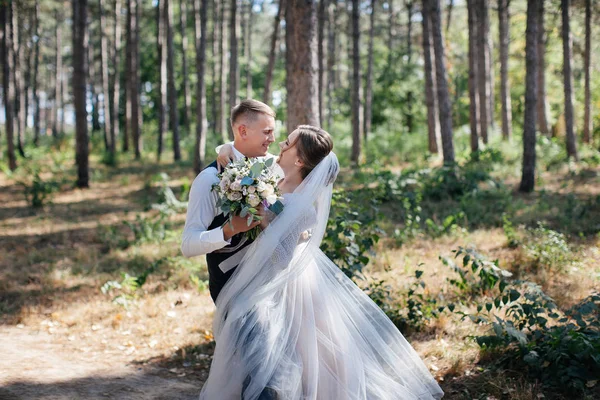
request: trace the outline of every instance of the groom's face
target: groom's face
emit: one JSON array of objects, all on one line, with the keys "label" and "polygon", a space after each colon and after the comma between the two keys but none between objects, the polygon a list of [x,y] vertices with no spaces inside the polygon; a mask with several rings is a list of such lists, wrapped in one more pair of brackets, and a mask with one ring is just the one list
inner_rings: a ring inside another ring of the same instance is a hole
[{"label": "groom's face", "polygon": [[245,143],[245,146],[247,150],[245,155],[249,157],[258,157],[265,156],[268,152],[269,145],[274,142],[275,119],[273,117],[266,114],[259,113],[254,116],[254,118],[247,118],[243,123],[240,132]]}]

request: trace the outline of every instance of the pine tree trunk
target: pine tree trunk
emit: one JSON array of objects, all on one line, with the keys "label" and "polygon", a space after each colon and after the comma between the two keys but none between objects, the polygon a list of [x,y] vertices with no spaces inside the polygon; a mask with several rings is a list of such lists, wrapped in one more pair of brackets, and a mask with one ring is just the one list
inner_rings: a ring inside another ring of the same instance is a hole
[{"label": "pine tree trunk", "polygon": [[[99,103],[98,94],[96,88],[96,67],[94,53],[94,46],[88,46],[88,67],[89,79],[88,83],[92,97],[91,99],[92,101],[92,126],[91,137],[96,132],[100,130],[98,103]],[[104,137],[105,145],[106,148],[107,141]],[[94,37],[93,33],[91,37]],[[64,112],[64,106],[63,108],[63,114]]]},{"label": "pine tree trunk", "polygon": [[212,126],[213,132],[216,137],[217,134],[216,126],[217,116],[217,98],[218,100],[217,75],[218,45],[219,38],[218,33],[219,6],[220,2],[215,0],[211,0],[212,24],[211,36],[209,38],[211,45],[211,83],[212,81],[211,90],[211,118],[209,126]]},{"label": "pine tree trunk", "polygon": [[109,82],[108,59],[108,49],[107,36],[105,30],[106,24],[106,20],[104,6],[104,0],[99,0],[100,23],[101,47],[101,74],[102,82],[104,125],[104,133],[107,144],[107,150],[111,158],[114,157],[115,148],[114,141],[114,137],[112,137],[111,123],[109,97]]},{"label": "pine tree trunk", "polygon": [[351,107],[352,121],[352,146],[351,159],[354,164],[359,164],[361,153],[361,139],[362,139],[360,111],[361,105],[361,99],[360,97],[361,89],[360,50],[360,17],[359,0],[352,0],[352,40],[353,44],[352,59],[353,70],[352,79]]},{"label": "pine tree trunk", "polygon": [[568,157],[573,157],[577,162],[578,156],[576,145],[576,140],[574,132],[573,88],[572,61],[572,41],[570,27],[569,11],[570,7],[570,0],[561,0],[562,28],[563,52],[563,68],[564,88],[565,110],[566,140],[566,144]]},{"label": "pine tree trunk", "polygon": [[437,95],[436,77],[434,69],[435,59],[432,36],[431,19],[429,9],[428,0],[422,0],[422,19],[424,62],[425,86],[425,93],[427,110],[428,132],[428,148],[431,153],[435,154],[439,153],[439,148],[438,143],[440,135],[440,130]]},{"label": "pine tree trunk", "polygon": [[157,159],[160,160],[162,154],[164,137],[166,132],[168,131],[166,110],[167,102],[167,53],[165,24],[166,0],[160,0],[157,8],[157,24],[158,28],[157,41],[157,49],[159,68],[159,79],[158,86],[159,90],[158,97],[158,128]]},{"label": "pine tree trunk", "polygon": [[394,0],[388,0],[388,33],[387,37],[388,59],[388,68],[394,67],[392,65],[394,58],[394,51],[393,53],[395,34],[396,34],[395,29],[395,19],[396,17],[394,9]]},{"label": "pine tree trunk", "polygon": [[56,9],[55,18],[56,23],[55,28],[55,33],[56,53],[55,60],[55,84],[54,103],[52,121],[52,133],[54,138],[57,138],[59,134],[58,129],[58,111],[62,103],[61,93],[62,93],[62,22],[59,11]]},{"label": "pine tree trunk", "polygon": [[252,70],[251,66],[252,60],[252,43],[253,37],[252,33],[253,27],[253,17],[254,13],[253,10],[254,2],[255,1],[251,0],[249,6],[247,20],[246,37],[246,56],[247,60],[246,79],[246,98],[253,98],[252,81]]},{"label": "pine tree trunk", "polygon": [[324,64],[325,56],[323,43],[324,44],[325,15],[327,6],[327,0],[319,0],[318,17],[318,38],[317,42],[318,76],[318,97],[319,119],[321,126],[323,123],[323,118],[324,114],[323,110],[324,84]]},{"label": "pine tree trunk", "polygon": [[454,6],[454,2],[453,0],[449,0],[447,9],[447,13],[446,30],[445,35],[448,36],[452,18],[452,13]]},{"label": "pine tree trunk", "polygon": [[545,70],[546,36],[544,25],[544,1],[535,2],[539,8],[538,12],[539,22],[537,42],[538,44],[538,53],[539,65],[537,70],[538,76],[537,91],[538,89],[537,100],[537,110],[538,128],[541,133],[547,136],[550,136],[550,129],[548,121],[548,107],[546,97]]},{"label": "pine tree trunk", "polygon": [[541,21],[539,10],[539,4],[544,0],[527,0],[526,50],[526,80],[524,120],[523,147],[523,158],[522,177],[519,190],[523,192],[530,192],[534,190],[535,182],[535,172],[536,154],[535,150],[536,138],[537,97],[538,71],[539,32]]},{"label": "pine tree trunk", "polygon": [[499,29],[500,55],[501,83],[501,95],[502,117],[502,134],[504,140],[509,140],[512,135],[512,115],[510,89],[508,78],[509,42],[510,44],[510,21],[509,6],[510,0],[498,0]]},{"label": "pine tree trunk", "polygon": [[128,19],[129,23],[128,30],[128,55],[129,59],[127,75],[128,77],[128,108],[127,112],[129,121],[128,125],[130,129],[131,137],[136,159],[141,159],[141,153],[140,120],[139,111],[139,78],[138,59],[139,55],[138,30],[138,7],[140,6],[138,0],[127,0],[129,4],[128,13]]},{"label": "pine tree trunk", "polygon": [[443,156],[444,164],[451,164],[455,162],[452,126],[452,116],[449,97],[445,64],[446,61],[445,56],[444,41],[442,33],[442,28],[440,4],[440,0],[427,0],[430,4],[431,24],[435,56],[437,93],[439,111]]},{"label": "pine tree trunk", "polygon": [[0,34],[1,38],[0,51],[0,60],[3,67],[3,92],[5,112],[5,125],[7,145],[8,161],[10,170],[14,171],[17,167],[14,143],[14,128],[15,124],[14,117],[14,106],[15,100],[12,76],[14,72],[14,64],[12,38],[12,22],[10,5],[5,2],[0,2]]},{"label": "pine tree trunk", "polygon": [[207,130],[206,105],[205,65],[206,61],[206,34],[207,14],[208,0],[194,0],[195,30],[196,63],[197,71],[197,94],[196,111],[198,122],[196,125],[196,138],[194,154],[194,169],[197,174],[202,170],[205,164],[205,153]]},{"label": "pine tree trunk", "polygon": [[24,39],[23,28],[23,16],[20,7],[17,2],[13,2],[13,20],[14,24],[13,32],[15,41],[12,45],[16,45],[16,55],[15,72],[14,76],[16,81],[16,87],[18,95],[18,115],[17,144],[17,148],[21,157],[25,158],[24,148],[25,134],[27,115],[26,101],[27,95],[25,81],[25,70],[28,69],[25,58],[26,47]]},{"label": "pine tree trunk", "polygon": [[[412,62],[412,18],[414,5],[413,1],[405,1],[405,6],[407,10],[407,36],[406,47],[407,65],[411,66]],[[407,105],[405,114],[406,120],[407,131],[412,134],[413,131],[413,115],[412,110],[413,98],[413,94],[411,90],[407,90],[406,97]]]},{"label": "pine tree trunk", "polygon": [[337,6],[337,0],[328,0],[328,40],[327,63],[328,76],[327,85],[327,129],[331,130],[333,123],[333,102],[335,91],[335,87],[336,75],[335,71],[336,65],[335,46],[336,40],[336,36],[335,32],[336,28],[335,18]]},{"label": "pine tree trunk", "polygon": [[479,150],[479,132],[480,124],[479,115],[478,78],[478,65],[477,22],[476,0],[467,0],[468,14],[469,55],[468,53],[469,63],[469,80],[468,80],[470,104],[469,105],[470,127],[470,139],[471,151],[475,152]]},{"label": "pine tree trunk", "polygon": [[477,36],[477,41],[478,47],[477,51],[478,71],[479,106],[480,126],[479,133],[484,144],[488,143],[489,136],[488,132],[491,118],[488,107],[490,94],[488,81],[489,75],[489,53],[487,49],[489,30],[489,7],[488,0],[481,0],[477,2],[477,25],[478,29]]},{"label": "pine tree trunk", "polygon": [[376,0],[371,0],[371,9],[369,33],[368,52],[367,72],[366,81],[365,97],[364,116],[364,125],[363,129],[364,139],[366,141],[371,131],[372,113],[372,98],[373,62],[373,53],[374,31],[376,8]]},{"label": "pine tree trunk", "polygon": [[75,112],[76,146],[76,163],[78,172],[78,176],[76,185],[80,188],[85,188],[89,187],[89,170],[88,166],[89,150],[89,144],[87,120],[86,99],[86,58],[88,53],[87,48],[86,20],[87,18],[87,0],[72,0],[73,10],[72,36],[73,62],[73,91]]},{"label": "pine tree trunk", "polygon": [[591,142],[592,130],[591,98],[590,80],[591,70],[591,37],[592,33],[591,28],[591,0],[585,0],[585,45],[584,62],[585,84],[584,82],[585,90],[584,121],[583,132],[583,141],[588,144]]},{"label": "pine tree trunk", "polygon": [[271,90],[273,72],[276,59],[278,43],[278,38],[280,29],[280,25],[281,17],[285,8],[285,0],[280,0],[277,13],[275,17],[273,28],[273,33],[271,38],[271,42],[268,63],[266,74],[264,90],[263,95],[263,102],[267,104],[271,102]]},{"label": "pine tree trunk", "polygon": [[227,75],[227,60],[225,56],[226,48],[225,50],[226,36],[226,30],[224,29],[226,18],[226,12],[227,8],[225,3],[221,2],[221,8],[219,28],[220,44],[220,48],[219,52],[220,62],[219,61],[220,68],[219,87],[220,85],[219,96],[219,115],[217,119],[217,132],[220,132],[223,143],[230,140],[230,136],[229,134],[230,130],[226,121],[228,116],[226,112]]},{"label": "pine tree trunk", "polygon": [[172,19],[172,0],[165,0],[165,22],[167,54],[167,73],[168,77],[167,92],[169,107],[169,126],[172,133],[172,140],[174,160],[177,161],[181,160],[181,153],[179,139],[179,126],[177,100],[178,99],[175,82],[174,53]]},{"label": "pine tree trunk", "polygon": [[289,1],[286,6],[286,62],[287,114],[287,133],[291,133],[299,124],[307,124],[319,127],[318,94],[317,31],[317,11],[315,2],[307,1]]},{"label": "pine tree trunk", "polygon": [[191,97],[188,78],[187,56],[188,42],[186,33],[187,21],[187,5],[186,7],[187,0],[179,0],[180,11],[179,14],[179,22],[181,39],[182,75],[183,82],[182,85],[182,90],[184,99],[183,120],[183,125],[185,134],[190,132]]},{"label": "pine tree trunk", "polygon": [[122,0],[115,0],[115,17],[114,38],[113,49],[114,47],[113,62],[112,86],[111,93],[112,91],[111,115],[111,136],[116,149],[116,142],[120,132],[119,114],[120,106],[120,63],[121,41],[121,22]]},{"label": "pine tree trunk", "polygon": [[[237,6],[237,0],[231,0],[230,29],[230,55],[229,78],[229,109],[233,108],[239,101],[238,92],[238,29]],[[232,140],[233,138],[233,133],[230,126],[228,129]]]},{"label": "pine tree trunk", "polygon": [[33,116],[34,136],[33,143],[37,146],[39,141],[40,129],[40,106],[38,86],[39,62],[39,43],[40,39],[39,30],[39,1],[35,0],[34,17],[34,27],[33,34],[36,39],[33,45],[34,46],[33,65],[33,73],[32,88],[34,112]]}]

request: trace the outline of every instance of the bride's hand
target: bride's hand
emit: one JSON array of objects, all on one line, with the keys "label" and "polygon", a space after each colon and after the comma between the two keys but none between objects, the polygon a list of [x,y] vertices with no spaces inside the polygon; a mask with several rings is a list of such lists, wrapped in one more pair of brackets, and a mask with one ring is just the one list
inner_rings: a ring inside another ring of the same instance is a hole
[{"label": "bride's hand", "polygon": [[233,148],[231,144],[228,143],[221,146],[217,159],[217,166],[218,172],[221,172],[234,158]]}]

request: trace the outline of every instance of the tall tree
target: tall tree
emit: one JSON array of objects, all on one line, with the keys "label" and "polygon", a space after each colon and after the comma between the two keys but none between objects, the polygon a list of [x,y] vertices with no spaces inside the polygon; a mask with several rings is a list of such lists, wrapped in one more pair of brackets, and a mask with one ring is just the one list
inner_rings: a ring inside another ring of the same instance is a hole
[{"label": "tall tree", "polygon": [[475,152],[479,150],[479,133],[480,123],[479,114],[480,110],[479,105],[478,78],[478,48],[477,23],[476,0],[467,0],[468,16],[468,30],[469,42],[468,47],[469,69],[469,76],[468,81],[470,105],[469,103],[470,139],[471,151]]},{"label": "tall tree", "polygon": [[[230,51],[229,90],[229,105],[231,109],[239,102],[238,91],[238,28],[237,5],[237,0],[231,0],[230,27]],[[229,129],[232,137],[233,132]]]},{"label": "tall tree", "polygon": [[[95,131],[96,132],[100,130],[99,113],[99,95],[96,84],[97,78],[96,67],[95,48],[92,44],[92,46],[88,46],[88,60],[87,58],[88,66],[88,82],[89,90],[91,93],[91,101],[92,109],[91,113],[92,121],[92,137]],[[90,35],[93,39],[95,36],[93,30]],[[91,32],[91,23],[89,26]],[[105,146],[107,143],[105,137]]]},{"label": "tall tree", "polygon": [[253,28],[253,18],[254,14],[253,10],[254,4],[254,0],[250,0],[248,7],[248,10],[246,22],[246,38],[245,42],[246,64],[246,97],[251,99],[253,95],[252,90],[252,70],[251,66],[252,60],[252,42],[253,34],[252,36]]},{"label": "tall tree", "polygon": [[327,0],[319,0],[318,17],[318,38],[317,42],[318,46],[317,50],[318,68],[318,97],[319,119],[321,125],[323,122],[323,107],[324,99],[323,101],[324,89],[324,61],[325,57],[324,46],[324,34]]},{"label": "tall tree", "polygon": [[523,127],[523,154],[522,177],[519,190],[523,192],[530,192],[534,190],[535,180],[535,172],[536,154],[535,150],[536,136],[537,103],[538,65],[539,61],[538,56],[539,47],[538,38],[541,21],[539,4],[544,0],[527,0],[526,42],[526,80],[524,120]]},{"label": "tall tree", "polygon": [[17,108],[18,112],[17,117],[17,148],[21,157],[25,157],[24,148],[25,133],[27,117],[26,99],[27,95],[25,81],[26,62],[25,56],[26,48],[23,29],[23,18],[24,10],[22,10],[24,5],[14,1],[12,2],[13,18],[13,45],[15,49],[15,70],[13,75],[18,103]]},{"label": "tall tree", "polygon": [[[414,4],[413,0],[407,1],[405,0],[404,4],[407,12],[407,24],[406,47],[406,60],[408,65],[411,66],[412,65],[412,21]],[[413,98],[413,92],[409,89],[406,94],[406,99],[407,105],[405,114],[407,131],[411,134],[413,131],[413,114],[412,110]],[[411,67],[410,67],[405,70],[411,71]]]},{"label": "tall tree", "polygon": [[218,55],[218,48],[220,39],[218,35],[219,7],[220,2],[215,0],[211,0],[212,20],[211,36],[207,38],[212,45],[211,48],[211,83],[212,81],[211,90],[211,119],[209,125],[212,125],[213,133],[217,135],[216,125],[217,113],[217,109],[218,89],[217,85],[218,81],[217,79]]},{"label": "tall tree", "polygon": [[139,36],[139,9],[140,5],[138,0],[128,0],[128,47],[127,55],[129,59],[127,72],[128,80],[128,88],[127,92],[128,96],[128,109],[126,113],[129,121],[127,125],[130,127],[130,132],[136,159],[141,159],[141,153],[140,116],[139,98],[140,94],[139,59],[139,44],[138,40]]},{"label": "tall tree", "polygon": [[538,128],[541,133],[545,135],[550,135],[550,130],[548,120],[548,106],[546,98],[545,67],[546,39],[546,33],[544,25],[544,16],[545,12],[544,7],[544,1],[540,1],[536,4],[539,8],[537,13],[539,20],[539,24],[537,41],[538,47],[538,56],[539,62],[537,71],[538,75],[537,90],[538,90],[537,99],[537,118]]},{"label": "tall tree", "polygon": [[14,171],[17,167],[14,144],[14,104],[15,100],[14,91],[14,84],[11,76],[13,72],[14,66],[12,39],[12,21],[10,9],[10,5],[6,2],[0,2],[0,60],[3,67],[3,92],[5,112],[5,125],[9,168]]},{"label": "tall tree", "polygon": [[501,82],[501,95],[502,117],[502,134],[504,139],[507,140],[512,136],[512,115],[510,91],[510,87],[508,79],[508,64],[509,54],[510,32],[510,19],[509,10],[510,0],[498,0],[499,29]]},{"label": "tall tree", "polygon": [[55,80],[54,78],[55,85],[54,102],[52,122],[52,133],[55,139],[59,136],[58,126],[58,111],[62,106],[63,101],[62,96],[62,46],[62,26],[63,22],[58,9],[55,12],[55,41],[56,45],[55,52]]},{"label": "tall tree", "polygon": [[172,140],[174,160],[179,161],[181,157],[179,134],[179,125],[177,101],[178,96],[175,83],[174,49],[173,40],[172,15],[172,0],[164,0],[166,9],[164,15],[165,19],[164,23],[166,32],[167,60],[167,82],[167,94],[169,106],[169,126],[172,133]]},{"label": "tall tree", "polygon": [[225,3],[221,2],[220,12],[219,29],[220,44],[219,49],[219,69],[220,73],[219,80],[219,114],[217,120],[217,126],[216,130],[221,133],[223,142],[227,142],[232,137],[227,133],[231,131],[226,122],[227,118],[226,107],[227,77],[226,70],[227,72],[227,65],[226,67],[227,60],[225,56],[226,30],[224,29],[226,18],[225,16],[227,8]]},{"label": "tall tree", "polygon": [[359,162],[361,153],[361,114],[361,82],[360,59],[360,17],[359,0],[352,0],[352,40],[353,44],[352,61],[353,69],[352,80],[351,106],[352,124],[352,147],[351,158],[352,162],[356,164]]},{"label": "tall tree", "polygon": [[105,31],[106,27],[105,7],[104,0],[99,0],[100,25],[99,29],[101,38],[101,57],[100,61],[102,84],[104,123],[104,133],[107,145],[107,150],[111,158],[113,158],[115,153],[115,146],[113,134],[115,131],[111,129],[110,106],[108,99],[109,99],[109,82],[108,59],[108,46],[107,35]]},{"label": "tall tree", "polygon": [[566,138],[566,144],[568,157],[572,157],[578,161],[578,155],[576,145],[576,140],[574,132],[573,88],[572,61],[572,40],[570,28],[570,20],[569,16],[570,0],[561,0],[562,28],[563,54],[563,68],[564,90],[565,112]]},{"label": "tall tree", "polygon": [[425,0],[429,5],[430,18],[434,47],[436,71],[436,80],[438,103],[441,133],[443,158],[445,164],[449,164],[454,163],[455,159],[453,142],[452,121],[452,116],[447,81],[447,75],[445,66],[446,60],[442,27],[440,0]]},{"label": "tall tree", "polygon": [[157,40],[157,50],[159,67],[158,82],[158,128],[157,159],[160,160],[163,149],[164,134],[168,131],[166,110],[167,102],[167,54],[165,22],[166,4],[166,0],[160,0],[157,9],[157,25],[158,29]]},{"label": "tall tree", "polygon": [[583,136],[583,140],[586,144],[591,142],[592,128],[591,101],[590,79],[591,71],[591,37],[592,33],[591,28],[591,0],[585,0],[585,51],[584,55],[585,91],[584,119]]},{"label": "tall tree", "polygon": [[336,30],[337,0],[328,0],[329,3],[327,24],[328,28],[328,36],[327,67],[328,72],[327,87],[327,129],[331,129],[333,122],[333,101],[336,84],[336,75],[335,71],[336,65],[336,56],[335,52],[336,44]]},{"label": "tall tree", "polygon": [[277,13],[274,20],[273,31],[271,39],[268,63],[266,74],[264,90],[263,95],[263,103],[269,104],[271,100],[271,90],[273,72],[277,53],[278,40],[280,27],[280,23],[282,14],[285,7],[285,0],[280,0],[279,3]]},{"label": "tall tree", "polygon": [[75,112],[76,148],[76,160],[78,175],[76,185],[80,188],[85,188],[89,187],[89,170],[88,166],[89,150],[89,143],[87,121],[86,98],[86,78],[87,74],[86,70],[87,44],[87,35],[86,31],[87,21],[87,9],[88,5],[87,0],[72,0],[73,15],[72,18],[72,51],[73,73],[72,82]]},{"label": "tall tree", "polygon": [[120,69],[121,35],[121,24],[122,0],[115,0],[114,15],[115,13],[114,30],[114,41],[112,46],[113,50],[112,61],[113,66],[111,95],[111,135],[114,139],[113,143],[114,143],[116,149],[116,142],[120,132],[119,126],[120,94]]},{"label": "tall tree", "polygon": [[484,143],[488,144],[488,133],[490,122],[493,117],[490,113],[489,104],[490,90],[490,86],[488,81],[490,77],[489,70],[489,57],[490,55],[488,46],[489,26],[489,5],[488,0],[481,0],[476,2],[477,6],[477,24],[478,30],[477,39],[478,47],[477,51],[478,69],[479,108],[480,124],[480,128],[479,133]]},{"label": "tall tree", "polygon": [[286,71],[287,107],[287,133],[291,133],[299,124],[308,124],[319,127],[318,94],[317,29],[317,16],[316,1],[306,1],[288,0],[286,7]]},{"label": "tall tree", "polygon": [[373,50],[376,8],[376,0],[371,0],[371,8],[369,32],[368,53],[367,72],[365,94],[364,117],[364,122],[363,133],[366,142],[368,136],[371,131],[372,113],[372,94],[373,66]]},{"label": "tall tree", "polygon": [[439,113],[435,70],[435,57],[433,45],[433,41],[430,14],[427,1],[423,0],[422,5],[422,28],[423,32],[422,39],[423,43],[424,59],[425,89],[425,94],[427,110],[428,132],[428,148],[430,152],[436,154],[439,152],[438,139],[440,135]]},{"label": "tall tree", "polygon": [[388,58],[387,63],[388,61],[388,67],[392,67],[392,63],[394,60],[394,51],[393,51],[395,43],[396,27],[396,15],[394,7],[394,0],[388,0],[388,26],[387,38]]},{"label": "tall tree", "polygon": [[33,43],[34,48],[33,53],[33,69],[32,88],[34,113],[33,114],[34,136],[34,144],[37,146],[39,140],[40,130],[40,102],[38,86],[39,62],[39,44],[40,40],[39,25],[39,1],[35,0],[34,8]]},{"label": "tall tree", "polygon": [[183,128],[187,134],[190,130],[191,96],[189,86],[187,60],[187,53],[188,43],[186,31],[187,25],[187,0],[179,0],[179,23],[181,39],[182,74],[182,91],[184,100],[183,119]]},{"label": "tall tree", "polygon": [[453,0],[449,0],[447,8],[447,13],[446,30],[445,35],[448,36],[452,18],[452,13],[454,6],[454,2]]},{"label": "tall tree", "polygon": [[197,93],[196,112],[198,120],[196,127],[196,139],[194,153],[194,171],[199,174],[205,163],[205,150],[207,131],[206,104],[206,88],[204,76],[205,74],[206,52],[206,32],[208,0],[194,0],[195,30],[196,63],[197,71]]}]

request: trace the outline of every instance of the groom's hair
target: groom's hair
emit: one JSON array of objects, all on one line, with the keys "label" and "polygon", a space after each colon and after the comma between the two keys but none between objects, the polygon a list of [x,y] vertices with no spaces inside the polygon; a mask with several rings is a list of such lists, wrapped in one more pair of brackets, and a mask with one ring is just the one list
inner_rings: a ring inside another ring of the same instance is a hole
[{"label": "groom's hair", "polygon": [[257,100],[251,99],[245,99],[234,107],[232,108],[230,116],[230,122],[232,126],[241,118],[244,117],[250,122],[254,121],[259,114],[265,114],[269,116],[275,117],[276,115],[275,111],[266,104]]}]

